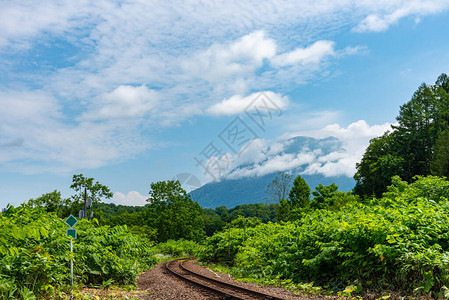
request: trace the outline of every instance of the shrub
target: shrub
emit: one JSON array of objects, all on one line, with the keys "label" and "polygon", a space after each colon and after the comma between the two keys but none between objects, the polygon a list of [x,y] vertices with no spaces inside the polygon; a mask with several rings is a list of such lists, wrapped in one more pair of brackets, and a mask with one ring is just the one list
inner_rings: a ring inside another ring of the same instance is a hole
[{"label": "shrub", "polygon": [[[67,225],[53,213],[48,213],[40,208],[21,207],[17,208],[9,207],[8,211],[0,215],[0,292],[1,298],[23,297],[29,294],[39,297],[51,294],[58,289],[67,290],[70,282],[70,241],[66,234]],[[131,232],[124,226],[112,228],[104,227],[96,227],[93,222],[82,220],[76,226],[78,233],[78,237],[74,242],[74,269],[77,282],[83,284],[97,284],[111,279],[117,284],[126,284],[133,283],[138,273],[155,263],[155,258],[149,250],[148,242]]]},{"label": "shrub", "polygon": [[168,255],[177,257],[184,256],[197,256],[201,249],[201,245],[193,241],[181,239],[179,240],[168,240],[167,242],[158,244],[153,248],[153,252]]},{"label": "shrub", "polygon": [[309,282],[340,290],[349,285],[361,285],[366,288],[381,290],[385,289],[402,291],[408,293],[429,293],[436,297],[440,296],[449,285],[449,222],[449,183],[440,178],[430,177],[417,177],[415,182],[410,184],[394,179],[393,184],[383,198],[366,205],[359,203],[349,203],[338,210],[319,209],[309,213],[294,223],[274,224],[264,224],[248,229],[244,237],[242,229],[232,229],[230,237],[227,231],[217,233],[207,240],[205,251],[200,257],[205,262],[226,262],[228,245],[231,245],[230,262],[234,264],[234,270],[243,276],[272,279],[291,279],[294,283]]}]

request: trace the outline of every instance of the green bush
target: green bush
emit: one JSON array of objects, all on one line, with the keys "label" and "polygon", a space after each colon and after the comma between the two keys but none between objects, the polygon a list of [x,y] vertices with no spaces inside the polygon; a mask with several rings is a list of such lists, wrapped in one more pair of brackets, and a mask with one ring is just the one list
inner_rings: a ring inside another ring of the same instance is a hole
[{"label": "green bush", "polygon": [[[368,205],[357,203],[350,203],[338,210],[316,210],[294,223],[274,224],[263,224],[247,230],[246,235],[239,229],[231,229],[231,257],[235,271],[245,277],[276,279],[290,279],[295,283],[310,282],[338,290],[350,285],[361,285],[372,290],[396,290],[410,294],[414,293],[429,294],[436,297],[441,295],[449,284],[449,183],[441,178],[431,177],[417,177],[414,183],[408,184],[397,178],[393,180],[393,184],[383,198]],[[228,230],[216,234],[207,240],[205,253],[199,258],[206,262],[225,262],[229,240]]]},{"label": "green bush", "polygon": [[197,243],[193,241],[181,239],[179,240],[169,240],[164,243],[160,243],[153,248],[153,252],[168,255],[176,257],[185,256],[197,256],[200,251],[202,246]]},{"label": "green bush", "polygon": [[225,229],[222,231],[216,233],[211,237],[206,240],[205,245],[203,249],[199,255],[199,259],[204,262],[213,262],[224,263],[230,265],[234,265],[236,256],[239,250],[247,239],[249,237],[255,234],[259,226],[248,228],[246,230],[243,228],[237,228]]},{"label": "green bush", "polygon": [[[40,208],[21,207],[17,208],[9,207],[8,211],[0,215],[0,298],[4,299],[23,298],[27,295],[31,299],[31,294],[38,297],[49,295],[63,290],[67,291],[70,283],[70,241],[66,234],[67,225],[53,213],[48,213]],[[83,220],[76,225],[78,237],[74,242],[74,269],[76,282],[80,284],[89,284],[94,285],[111,279],[117,284],[126,284],[133,283],[138,273],[156,262],[155,258],[149,250],[149,244],[138,235],[132,234],[125,226],[112,228],[104,227],[95,227],[94,223]]]},{"label": "green bush", "polygon": [[134,284],[135,280],[139,273],[148,268],[156,262],[155,258],[152,252],[148,250],[150,246],[148,242],[140,236],[130,232],[126,225],[110,228],[107,226],[97,227],[93,227],[91,223],[84,219],[77,224],[78,232],[78,238],[74,245],[76,273],[80,278],[81,282],[97,285],[105,281],[112,279],[115,284]]}]

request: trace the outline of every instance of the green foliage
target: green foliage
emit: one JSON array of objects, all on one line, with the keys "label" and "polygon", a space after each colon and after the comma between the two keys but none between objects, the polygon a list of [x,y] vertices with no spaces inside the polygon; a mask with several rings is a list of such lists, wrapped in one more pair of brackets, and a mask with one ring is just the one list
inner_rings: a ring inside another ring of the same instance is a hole
[{"label": "green foliage", "polygon": [[236,228],[241,228],[245,229],[246,228],[255,227],[261,224],[262,223],[260,219],[256,217],[250,217],[246,218],[242,216],[239,216],[238,218],[231,221],[231,227]]},{"label": "green foliage", "polygon": [[[8,299],[19,298],[33,299],[33,295],[39,297],[52,294],[59,290],[67,290],[70,280],[70,241],[66,234],[67,225],[53,213],[49,213],[39,207],[33,209],[24,206],[17,208],[9,207],[8,211],[0,215],[0,298]],[[75,279],[78,284],[97,284],[111,279],[118,284],[124,284],[133,283],[138,273],[146,269],[156,261],[149,249],[149,245],[137,235],[131,234],[126,227],[96,227],[93,222],[82,220],[76,226],[79,238],[74,241],[74,263]]]},{"label": "green foliage", "polygon": [[388,132],[381,137],[372,139],[361,161],[357,166],[357,172],[354,177],[357,183],[354,191],[361,196],[370,196],[374,194],[379,198],[390,183],[391,177],[397,175],[410,183],[415,175],[433,175],[448,176],[448,134],[444,132],[449,131],[449,97],[448,92],[449,80],[446,74],[442,74],[434,85],[422,84],[413,95],[410,101],[401,106],[397,117],[398,125],[392,126],[393,132]]},{"label": "green foliage", "polygon": [[289,201],[292,207],[298,207],[305,208],[309,206],[310,198],[310,188],[303,178],[299,175],[295,178],[295,179],[292,187],[289,194]]},{"label": "green foliage", "polygon": [[314,189],[317,189],[311,193],[314,197],[311,202],[311,207],[315,209],[340,210],[344,206],[353,203],[359,202],[359,197],[351,192],[338,191],[338,186],[333,183],[333,184],[327,186],[319,185]]},{"label": "green foliage", "polygon": [[402,181],[400,177],[396,176],[392,178],[392,185],[388,187],[387,191],[379,202],[384,206],[391,206],[406,205],[421,199],[428,199],[437,202],[449,199],[449,182],[444,178],[432,176],[414,176],[415,181],[409,185],[406,181]]},{"label": "green foliage", "polygon": [[281,199],[279,204],[278,207],[277,213],[278,217],[278,221],[286,221],[290,220],[291,214],[291,209],[290,204],[287,200],[283,199]]},{"label": "green foliage", "polygon": [[83,174],[73,175],[71,188],[75,190],[76,194],[72,196],[72,202],[71,206],[72,214],[77,214],[79,210],[83,207],[84,200],[86,195],[85,194],[87,191],[87,195],[91,197],[93,206],[94,205],[101,202],[103,197],[107,199],[112,198],[113,194],[108,187],[104,185],[99,183],[98,181],[94,182],[94,179],[85,177]]},{"label": "green foliage", "polygon": [[230,230],[227,228],[224,230],[216,233],[211,237],[208,238],[202,251],[199,256],[200,260],[204,262],[215,262],[227,264],[231,265],[234,264],[236,254],[237,254],[243,243],[249,236],[253,234],[254,228],[248,228],[245,232],[245,228],[231,228]]},{"label": "green foliage", "polygon": [[430,167],[431,167],[431,171],[432,175],[449,177],[449,130],[444,130],[446,131],[441,132],[436,142],[433,156]]},{"label": "green foliage", "polygon": [[386,189],[388,185],[390,185],[392,176],[403,173],[403,165],[404,159],[393,155],[394,151],[393,138],[395,133],[386,132],[383,136],[370,140],[370,144],[367,148],[360,163],[356,164],[357,168],[357,172],[354,176],[356,183],[354,190],[358,195],[371,195],[373,194],[379,197]]},{"label": "green foliage", "polygon": [[221,216],[217,214],[216,210],[210,209],[203,209],[202,213],[202,217],[204,222],[204,229],[207,236],[211,236],[216,232],[220,230],[225,224],[225,223],[221,218]]},{"label": "green foliage", "polygon": [[54,192],[47,193],[35,199],[31,199],[24,204],[31,207],[40,207],[44,208],[48,212],[55,212],[58,216],[62,217],[63,215],[67,214],[68,210],[67,206],[69,205],[69,199],[63,199],[60,192],[56,190],[52,191]]},{"label": "green foliage", "polygon": [[157,229],[151,227],[146,224],[145,219],[145,213],[146,207],[129,207],[121,205],[107,204],[100,204],[98,209],[102,211],[102,215],[99,213],[96,214],[100,217],[100,224],[105,225],[112,226],[127,225],[128,229],[135,233],[141,234],[146,236],[147,240],[152,241],[156,239],[157,233]]},{"label": "green foliage", "polygon": [[76,226],[78,229],[78,238],[74,247],[76,272],[81,282],[97,285],[112,279],[115,284],[134,284],[136,278],[139,273],[149,268],[155,261],[153,253],[148,250],[150,246],[147,241],[140,236],[130,232],[127,226],[118,226],[111,228],[107,226],[95,227],[87,220],[83,218]]},{"label": "green foliage", "polygon": [[328,201],[334,196],[338,189],[338,187],[336,184],[332,183],[333,184],[326,186],[321,185],[323,184],[319,184],[312,193],[314,197],[312,201],[312,206],[315,208],[325,208],[323,207],[329,206]]},{"label": "green foliage", "polygon": [[204,221],[201,215],[202,210],[198,203],[193,201],[187,193],[183,190],[179,181],[162,181],[151,184],[150,198],[149,199],[150,203],[144,213],[145,218],[148,226],[157,230],[156,237],[157,241],[164,242],[170,239],[178,239],[182,238],[196,241],[200,241],[205,237],[204,226]]},{"label": "green foliage", "polygon": [[[103,198],[111,198],[113,194],[108,187],[99,183],[98,181],[94,183],[94,179],[84,177],[82,173],[78,175],[73,175],[72,184],[70,187],[76,191],[76,194],[67,199],[63,199],[60,192],[56,190],[52,192],[44,194],[36,199],[31,199],[24,203],[23,205],[33,208],[34,207],[39,207],[43,208],[48,212],[54,212],[61,218],[70,214],[77,215],[80,209],[84,208],[84,202],[85,196],[89,196],[92,200],[92,203],[95,204],[95,216],[100,219],[100,222],[103,223],[102,218],[102,213],[99,207],[98,207]],[[104,204],[101,208],[105,208]]]},{"label": "green foliage", "polygon": [[449,286],[449,254],[449,183],[441,178],[429,176],[427,177],[416,177],[413,183],[409,184],[397,177],[393,178],[393,184],[383,198],[366,205],[356,201],[348,203],[337,210],[319,209],[310,212],[294,223],[274,224],[263,224],[247,230],[245,234],[242,229],[232,228],[230,237],[228,231],[219,232],[207,240],[205,250],[199,258],[206,262],[228,262],[227,257],[228,243],[230,247],[230,258],[236,273],[246,277],[286,280],[291,279],[293,283],[310,282],[336,290],[345,294],[359,293],[367,287],[371,290],[395,290],[410,294],[441,296],[446,292],[445,287]]},{"label": "green foliage", "polygon": [[252,204],[239,205],[233,208],[229,209],[229,217],[232,221],[240,216],[248,218],[249,217],[254,217],[259,218],[261,222],[266,223],[275,220],[276,216],[276,210],[277,204],[273,204],[267,205],[260,203]]},{"label": "green foliage", "polygon": [[153,252],[168,255],[176,257],[197,256],[200,252],[202,246],[193,241],[181,239],[179,240],[169,240],[164,243],[160,243],[153,248]]},{"label": "green foliage", "polygon": [[68,239],[65,235],[66,226],[63,221],[39,208],[31,209],[27,207],[17,208],[9,207],[8,211],[0,216],[0,272],[10,287],[8,294],[13,290],[17,290],[14,294],[21,293],[21,289],[26,288],[32,291],[37,295],[46,289],[48,285],[55,285],[59,286],[61,282],[68,282],[67,268],[68,254]]}]

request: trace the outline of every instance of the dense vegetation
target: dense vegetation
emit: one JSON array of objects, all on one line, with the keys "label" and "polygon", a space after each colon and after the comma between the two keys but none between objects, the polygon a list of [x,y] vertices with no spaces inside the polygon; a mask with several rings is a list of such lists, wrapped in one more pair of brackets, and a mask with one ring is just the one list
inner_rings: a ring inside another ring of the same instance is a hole
[{"label": "dense vegetation", "polygon": [[397,175],[408,182],[412,182],[415,175],[432,175],[449,177],[449,77],[445,74],[441,74],[434,85],[422,84],[414,94],[411,100],[401,106],[397,119],[398,125],[392,126],[392,130],[380,137],[372,139],[361,161],[357,166],[357,172],[354,177],[356,184],[354,191],[361,196],[381,196],[391,182],[391,178]]},{"label": "dense vegetation", "polygon": [[262,224],[245,230],[241,228],[235,228],[217,233],[207,240],[206,247],[200,256],[202,261],[227,263],[233,266],[235,274],[246,277],[273,279],[289,279],[296,283],[311,282],[331,289],[340,290],[349,285],[359,285],[364,291],[373,290],[399,290],[408,294],[419,293],[430,293],[434,296],[440,296],[449,286],[449,277],[447,271],[449,267],[448,251],[449,247],[449,182],[440,177],[417,177],[415,183],[409,184],[397,177],[382,198],[373,200],[368,204],[350,202],[339,210],[321,209],[313,209],[294,222]]},{"label": "dense vegetation", "polygon": [[[0,299],[33,299],[44,295],[60,297],[70,289],[70,243],[66,233],[67,225],[53,213],[49,213],[41,208],[31,208],[25,206],[17,208],[9,207],[8,211],[0,215]],[[119,226],[112,228],[105,226],[98,226],[97,221],[90,222],[83,218],[76,226],[79,235],[74,243],[74,268],[75,284],[80,285],[90,285],[99,286],[112,283],[121,285],[134,283],[137,276],[140,272],[147,269],[156,262],[148,241],[129,231],[126,226]]]}]

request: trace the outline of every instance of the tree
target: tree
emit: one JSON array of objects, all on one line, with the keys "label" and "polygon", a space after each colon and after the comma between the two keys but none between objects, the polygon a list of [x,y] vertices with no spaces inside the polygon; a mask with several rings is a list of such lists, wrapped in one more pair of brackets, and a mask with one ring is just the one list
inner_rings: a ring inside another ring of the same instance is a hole
[{"label": "tree", "polygon": [[156,237],[159,242],[164,242],[170,239],[178,239],[182,238],[190,240],[200,241],[205,236],[204,227],[204,221],[201,215],[202,210],[198,203],[193,201],[182,187],[179,181],[162,181],[151,184],[150,197],[147,201],[149,202],[146,218],[148,226],[157,229]]},{"label": "tree", "polygon": [[399,125],[393,127],[396,131],[394,137],[394,144],[397,156],[402,157],[405,163],[403,172],[401,177],[409,182],[416,175],[428,175],[430,172],[430,162],[432,153],[432,149],[438,135],[438,126],[436,126],[440,119],[440,112],[438,109],[437,98],[434,92],[434,88],[423,83],[414,94],[411,100],[400,107],[400,112],[397,118]]},{"label": "tree", "polygon": [[221,230],[221,228],[226,224],[222,220],[219,214],[217,214],[215,210],[210,208],[208,209],[202,209],[202,217],[205,225],[205,229],[204,229],[207,236],[211,236],[216,232]]},{"label": "tree", "polygon": [[236,219],[232,220],[231,224],[232,228],[243,228],[243,229],[256,227],[262,223],[260,219],[256,217],[248,217],[238,216]]},{"label": "tree", "polygon": [[354,177],[356,184],[354,188],[355,193],[361,196],[368,196],[375,195],[379,198],[391,183],[391,178],[396,175],[403,173],[404,158],[395,156],[394,143],[393,141],[395,133],[386,132],[383,136],[371,140],[361,161],[362,162],[356,164],[357,171]]},{"label": "tree", "polygon": [[287,199],[288,194],[290,190],[292,184],[292,180],[293,176],[285,172],[278,172],[277,175],[273,181],[268,185],[266,190],[267,198],[266,198],[268,203],[269,202],[279,203],[281,199]]},{"label": "tree", "polygon": [[316,188],[315,186],[315,191],[312,191],[312,194],[314,197],[311,204],[313,208],[320,209],[325,208],[330,205],[329,204],[329,199],[330,199],[334,196],[337,191],[339,187],[334,183],[330,184],[332,185],[325,186],[321,184],[319,184]]},{"label": "tree", "polygon": [[47,193],[35,199],[30,199],[27,203],[28,206],[33,207],[40,207],[44,208],[48,212],[55,212],[61,218],[64,211],[65,213],[66,208],[69,203],[69,199],[62,199],[60,191],[54,190],[53,192]]},{"label": "tree", "polygon": [[431,171],[432,175],[439,176],[443,176],[449,179],[449,129],[441,133],[436,141],[435,148],[432,161],[431,162]]},{"label": "tree", "polygon": [[256,203],[254,204],[247,204],[239,205],[229,210],[229,216],[231,220],[235,219],[239,216],[248,217],[257,217],[261,222],[266,223],[270,221],[274,221],[276,215],[275,211],[278,204],[271,204],[268,206],[264,204],[260,203]]},{"label": "tree", "polygon": [[413,95],[410,101],[401,106],[397,117],[398,125],[392,126],[393,131],[378,138],[372,139],[361,161],[357,166],[357,172],[354,177],[356,181],[355,192],[361,196],[370,196],[374,194],[379,197],[384,193],[391,182],[391,177],[397,175],[411,183],[416,175],[443,174],[447,157],[445,153],[445,136],[441,133],[449,129],[449,77],[445,74],[441,74],[434,85],[422,84]]},{"label": "tree", "polygon": [[290,191],[289,196],[289,201],[292,207],[299,207],[303,208],[308,207],[310,200],[310,188],[304,179],[299,175],[294,179],[293,186]]},{"label": "tree", "polygon": [[279,205],[277,211],[277,217],[278,221],[286,221],[290,220],[290,215],[291,209],[290,205],[288,201],[282,198],[279,203]]},{"label": "tree", "polygon": [[107,186],[100,184],[97,180],[94,184],[94,178],[86,178],[82,173],[77,175],[73,175],[71,188],[75,190],[78,193],[71,197],[73,202],[71,203],[72,209],[72,213],[77,213],[80,209],[84,207],[85,192],[87,191],[92,200],[92,205],[96,204],[101,202],[103,197],[107,199],[112,198],[113,194]]}]

